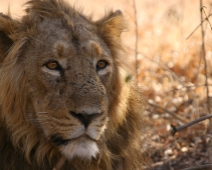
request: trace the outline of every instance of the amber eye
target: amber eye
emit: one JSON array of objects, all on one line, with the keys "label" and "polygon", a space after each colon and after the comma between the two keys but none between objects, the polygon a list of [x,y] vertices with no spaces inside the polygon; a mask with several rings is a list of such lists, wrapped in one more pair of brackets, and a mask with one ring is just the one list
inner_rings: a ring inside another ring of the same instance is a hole
[{"label": "amber eye", "polygon": [[104,60],[99,60],[101,61],[98,61],[96,68],[97,66],[97,70],[100,70],[106,68],[108,66],[108,62]]},{"label": "amber eye", "polygon": [[57,61],[52,61],[48,62],[45,64],[48,69],[53,70],[58,70],[60,67]]}]

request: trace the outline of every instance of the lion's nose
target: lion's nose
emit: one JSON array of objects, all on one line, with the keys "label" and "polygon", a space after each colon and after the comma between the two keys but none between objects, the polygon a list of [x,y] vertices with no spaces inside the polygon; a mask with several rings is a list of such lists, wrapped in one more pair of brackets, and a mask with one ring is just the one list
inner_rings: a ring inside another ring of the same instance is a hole
[{"label": "lion's nose", "polygon": [[99,113],[94,113],[90,114],[84,113],[78,113],[71,111],[70,110],[70,114],[74,117],[78,119],[83,125],[84,123],[84,125],[86,129],[91,122],[92,122],[92,120],[100,115]]}]

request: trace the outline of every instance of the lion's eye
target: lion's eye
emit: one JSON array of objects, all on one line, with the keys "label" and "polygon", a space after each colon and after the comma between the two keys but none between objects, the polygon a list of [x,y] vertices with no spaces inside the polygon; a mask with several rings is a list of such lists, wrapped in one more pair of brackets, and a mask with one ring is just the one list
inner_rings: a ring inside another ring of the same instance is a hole
[{"label": "lion's eye", "polygon": [[99,60],[101,61],[98,61],[96,68],[97,66],[97,70],[100,70],[106,68],[108,66],[108,62],[104,60]]},{"label": "lion's eye", "polygon": [[53,70],[57,70],[61,67],[60,66],[57,61],[51,61],[49,62],[48,62],[45,64],[48,69]]}]

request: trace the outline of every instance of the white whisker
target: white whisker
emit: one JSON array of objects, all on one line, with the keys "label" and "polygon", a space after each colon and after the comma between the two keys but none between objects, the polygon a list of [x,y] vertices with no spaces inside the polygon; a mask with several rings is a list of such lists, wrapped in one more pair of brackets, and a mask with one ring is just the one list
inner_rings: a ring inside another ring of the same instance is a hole
[{"label": "white whisker", "polygon": [[45,43],[29,35],[28,34],[29,37],[43,44],[45,44]]}]

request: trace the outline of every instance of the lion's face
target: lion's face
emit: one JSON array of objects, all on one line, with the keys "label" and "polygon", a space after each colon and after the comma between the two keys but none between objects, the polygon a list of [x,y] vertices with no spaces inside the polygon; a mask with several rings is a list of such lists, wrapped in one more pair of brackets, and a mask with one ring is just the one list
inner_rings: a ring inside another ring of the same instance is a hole
[{"label": "lion's face", "polygon": [[[142,96],[133,82],[127,80],[129,72],[124,68],[124,51],[120,36],[126,27],[124,17],[120,11],[109,12],[103,17],[96,21],[84,15],[80,11],[61,0],[32,0],[27,2],[26,15],[20,19],[14,19],[9,15],[0,14],[0,138],[0,149],[3,154],[0,153],[0,169],[15,169],[19,167],[25,169],[56,169],[65,160],[61,156],[69,160],[64,164],[63,169],[85,169],[89,170],[104,169],[141,169],[141,161],[142,155],[139,148],[141,140],[139,136],[142,123]],[[11,165],[7,160],[12,160]],[[54,162],[59,159],[58,164]]]},{"label": "lion's face", "polygon": [[[27,75],[29,84],[28,89],[30,92],[33,112],[28,115],[32,123],[37,123],[47,139],[59,148],[63,154],[70,158],[77,156],[85,158],[95,157],[99,150],[98,144],[107,126],[108,116],[108,98],[111,85],[111,80],[113,79],[114,65],[110,51],[104,42],[97,34],[96,27],[89,23],[79,16],[76,20],[72,20],[74,27],[66,24],[63,20],[50,20],[46,19],[37,25],[37,32],[30,40],[27,49],[24,53],[24,59],[22,64]],[[80,20],[80,24],[76,23]]]},{"label": "lion's face", "polygon": [[[120,36],[124,28],[124,21],[121,11],[111,12],[99,20],[94,22],[91,18],[86,17],[75,9],[68,5],[62,1],[43,0],[39,1],[29,1],[26,15],[20,20],[14,20],[8,16],[0,14],[0,38],[0,58],[1,63],[0,72],[0,87],[4,88],[0,93],[1,110],[2,112],[1,118],[4,119],[13,138],[12,142],[14,146],[22,146],[25,140],[29,141],[23,149],[27,159],[31,156],[32,150],[39,146],[46,150],[42,155],[53,152],[57,152],[57,147],[63,155],[70,159],[76,157],[87,159],[97,156],[97,153],[103,151],[102,146],[106,146],[105,142],[109,133],[113,134],[119,123],[123,121],[125,116],[127,101],[127,96],[123,101],[119,95],[128,96],[129,88],[123,90],[120,85],[119,63],[122,52],[122,48]],[[36,150],[36,156],[39,157],[42,151]]]}]

